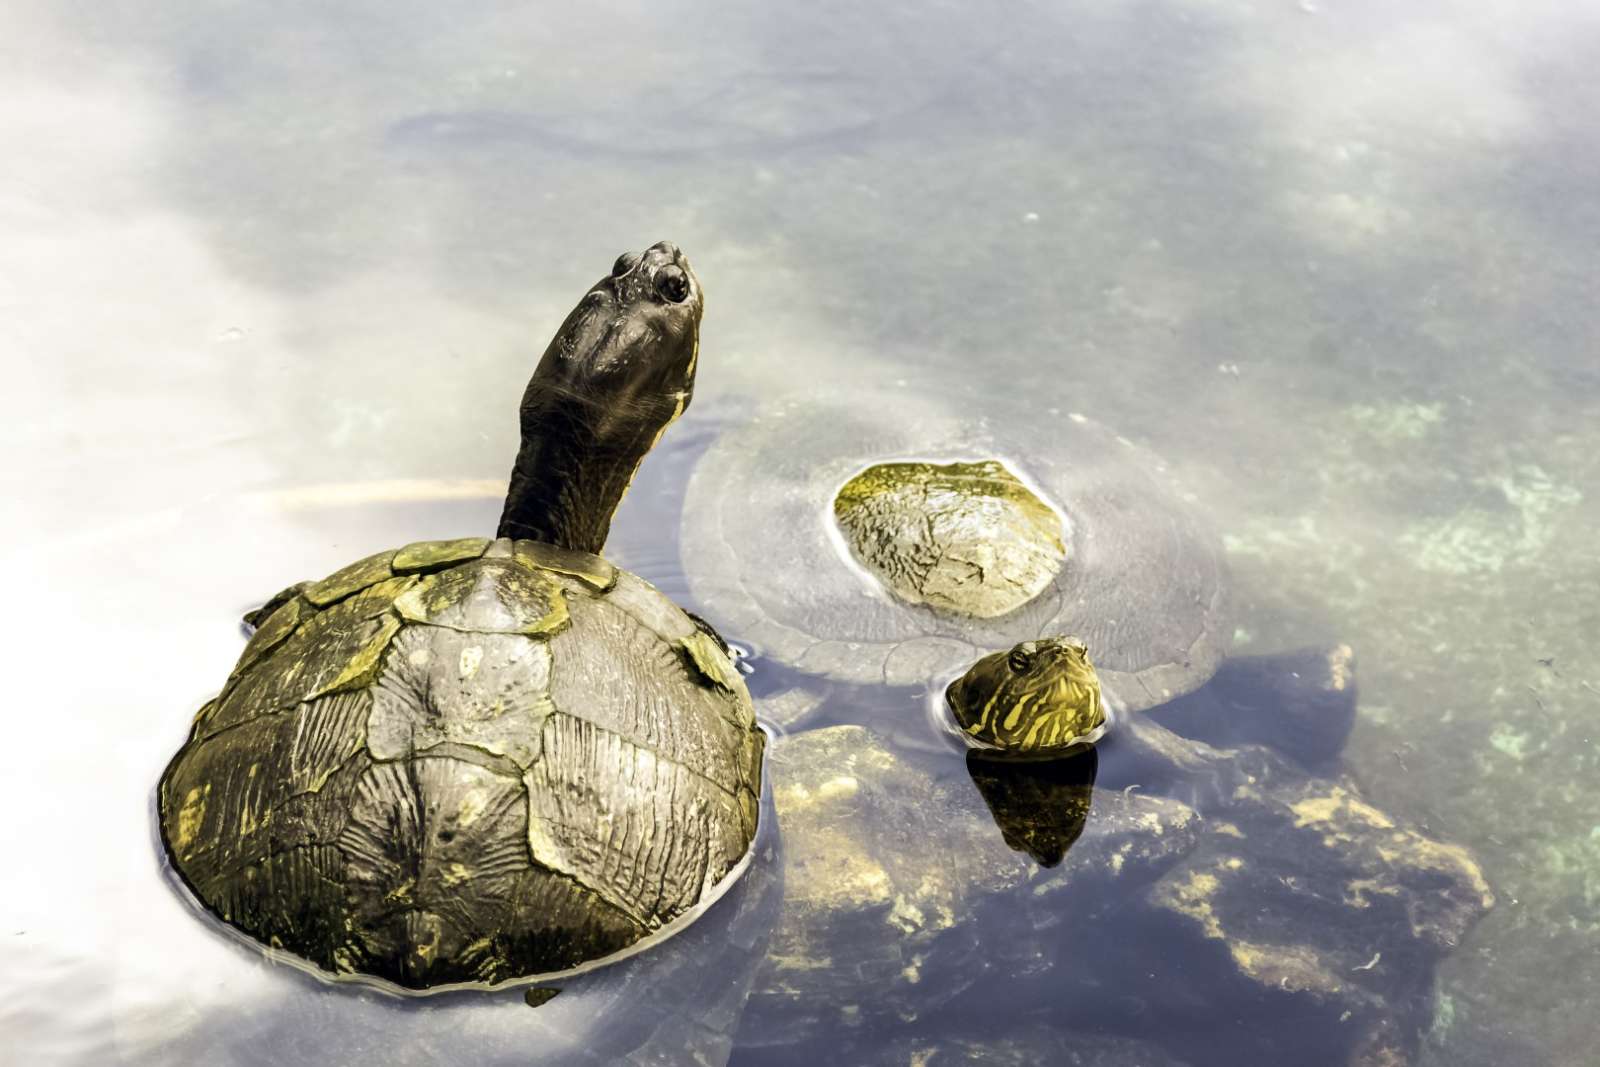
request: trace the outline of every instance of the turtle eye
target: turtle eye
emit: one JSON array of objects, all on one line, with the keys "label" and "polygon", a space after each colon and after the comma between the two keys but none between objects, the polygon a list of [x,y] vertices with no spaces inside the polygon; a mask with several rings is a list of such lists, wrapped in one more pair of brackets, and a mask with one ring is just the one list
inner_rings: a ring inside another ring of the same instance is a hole
[{"label": "turtle eye", "polygon": [[687,299],[689,292],[689,282],[682,269],[674,265],[668,265],[661,268],[656,272],[654,280],[656,290],[665,299],[673,303],[680,303]]},{"label": "turtle eye", "polygon": [[638,253],[630,252],[625,252],[618,257],[613,266],[611,273],[612,277],[619,278],[630,272],[638,262],[641,257]]},{"label": "turtle eye", "polygon": [[1023,673],[1030,669],[1033,659],[1032,654],[1022,648],[1012,649],[1008,657],[1008,664],[1011,670],[1016,673]]}]

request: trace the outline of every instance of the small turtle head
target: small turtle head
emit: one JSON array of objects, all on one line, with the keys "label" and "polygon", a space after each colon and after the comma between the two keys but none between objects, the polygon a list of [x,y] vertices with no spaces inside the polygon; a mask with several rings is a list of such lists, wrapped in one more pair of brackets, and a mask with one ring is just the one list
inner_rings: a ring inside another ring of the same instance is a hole
[{"label": "small turtle head", "polygon": [[986,655],[946,689],[946,702],[963,732],[976,744],[1020,755],[1046,756],[1059,754],[1074,747],[1098,739],[1106,721],[1098,678],[1084,643],[1073,636],[1028,640],[1008,650]]}]

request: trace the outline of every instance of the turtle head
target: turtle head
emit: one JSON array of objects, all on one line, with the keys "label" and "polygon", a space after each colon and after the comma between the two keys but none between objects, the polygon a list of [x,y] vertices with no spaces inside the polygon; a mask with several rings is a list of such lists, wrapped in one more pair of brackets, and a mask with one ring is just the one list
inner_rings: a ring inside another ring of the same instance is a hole
[{"label": "turtle head", "polygon": [[1097,739],[1106,721],[1098,677],[1083,642],[1071,636],[1035,639],[983,657],[946,689],[946,702],[963,732],[976,743],[1015,754],[1040,756],[1057,755],[1073,747]]},{"label": "turtle head", "polygon": [[702,287],[679,247],[664,240],[641,252],[623,252],[610,271],[587,291],[550,342],[524,393],[520,407],[522,439],[499,529],[499,536],[531,539],[598,554],[604,544],[612,517],[640,462],[670,424],[687,409],[693,393],[703,301]]},{"label": "turtle head", "polygon": [[689,405],[693,390],[704,292],[685,255],[671,242],[660,242],[641,252],[623,252],[607,275],[593,285],[569,315],[547,349],[527,390],[543,406],[559,403],[583,413],[602,439],[618,434],[632,439],[638,429],[649,429],[652,440]]}]

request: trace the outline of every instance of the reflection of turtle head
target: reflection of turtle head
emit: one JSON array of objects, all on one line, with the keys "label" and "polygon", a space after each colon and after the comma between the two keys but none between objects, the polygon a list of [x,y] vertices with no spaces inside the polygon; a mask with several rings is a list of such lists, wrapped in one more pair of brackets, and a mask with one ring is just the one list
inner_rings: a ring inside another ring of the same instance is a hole
[{"label": "reflection of turtle head", "polygon": [[947,702],[960,728],[978,744],[1021,755],[1052,755],[1098,738],[1105,721],[1098,678],[1084,643],[1070,636],[1024,641],[1011,649],[983,657],[945,690]]},{"label": "reflection of turtle head", "polygon": [[1097,769],[1097,751],[1090,746],[1066,758],[1045,760],[1023,760],[996,758],[980,749],[968,750],[967,769],[1009,847],[1028,854],[1044,868],[1058,865],[1083,831],[1089,815]]},{"label": "reflection of turtle head", "polygon": [[547,347],[521,402],[522,440],[500,524],[498,536],[531,539],[591,552],[602,550],[612,516],[642,459],[668,426],[688,407],[693,390],[704,293],[688,262],[676,246],[663,241],[641,253],[623,253],[610,272],[585,294]]}]

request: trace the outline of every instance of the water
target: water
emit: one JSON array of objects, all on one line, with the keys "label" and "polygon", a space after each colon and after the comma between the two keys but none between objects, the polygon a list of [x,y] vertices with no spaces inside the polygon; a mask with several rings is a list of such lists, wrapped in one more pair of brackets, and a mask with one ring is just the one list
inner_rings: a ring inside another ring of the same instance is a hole
[{"label": "water", "polygon": [[[1224,533],[1240,602],[1240,653],[1346,641],[1358,652],[1361,706],[1344,765],[1376,809],[1478,858],[1498,899],[1417,996],[1427,1064],[1585,1063],[1600,1033],[1586,995],[1600,976],[1600,796],[1596,792],[1597,413],[1600,403],[1593,251],[1600,226],[1595,13],[1568,4],[1184,3],[1018,4],[981,19],[960,5],[815,5],[731,15],[692,3],[589,6],[564,14],[505,5],[69,6],[13,3],[0,52],[0,133],[11,148],[0,184],[0,344],[13,411],[3,427],[10,733],[0,758],[0,934],[0,1028],[29,1061],[102,1062],[202,1029],[288,1042],[268,1002],[287,982],[203,931],[157,875],[147,816],[152,779],[237,651],[236,612],[289,581],[322,573],[383,544],[483,530],[496,510],[481,482],[503,479],[514,448],[513,400],[558,318],[620,251],[667,237],[684,246],[710,292],[695,405],[662,447],[682,450],[766,400],[820,381],[880,392],[970,386],[999,402],[1086,411],[1164,456]],[[1013,1017],[950,1009],[941,1046],[1022,1058],[1061,1046],[1134,1056],[1043,995]],[[660,533],[684,483],[673,453],[648,462],[618,521],[618,556],[678,597],[687,587]],[[1176,1043],[1224,1029],[1251,1034],[1254,1015],[1138,1011],[1186,992],[1181,975],[1155,990],[1118,971],[1117,1011]],[[452,503],[340,491],[344,506],[293,506],[275,492],[405,479],[451,483]],[[1009,851],[981,808],[961,806],[973,846]],[[881,1060],[908,1062],[926,1039],[884,1026]],[[976,954],[1017,945],[993,915],[978,916]],[[982,804],[961,766],[943,769],[950,805]],[[330,1034],[362,1010],[334,996],[322,1001]]]}]

